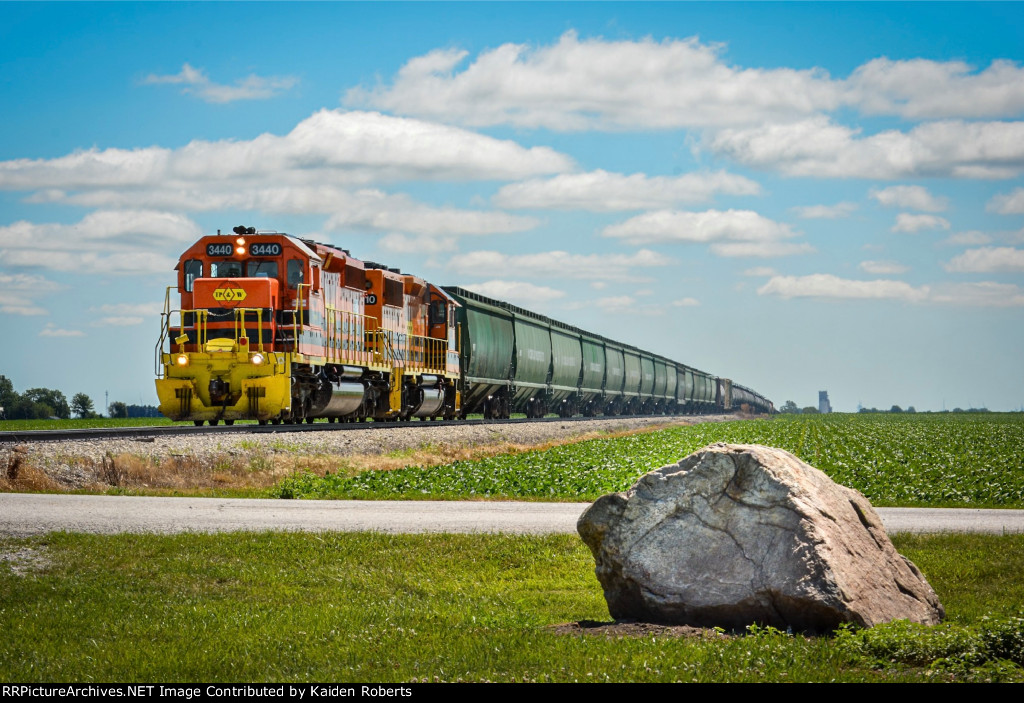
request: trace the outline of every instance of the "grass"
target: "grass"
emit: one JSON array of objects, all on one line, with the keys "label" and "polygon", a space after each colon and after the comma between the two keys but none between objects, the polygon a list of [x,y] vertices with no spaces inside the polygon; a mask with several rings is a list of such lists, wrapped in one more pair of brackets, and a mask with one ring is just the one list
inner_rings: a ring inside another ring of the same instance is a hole
[{"label": "grass", "polygon": [[[116,418],[98,417],[93,418],[48,419],[30,420],[0,420],[0,432],[13,432],[35,430],[61,430],[118,427],[141,427],[171,425],[193,426],[193,421],[174,421],[165,417],[127,418]],[[239,420],[234,424],[253,424],[255,420]],[[469,415],[468,419],[482,419],[483,415]],[[512,418],[525,418],[525,415],[513,415]],[[327,421],[324,419],[317,419],[318,423]]]},{"label": "grass", "polygon": [[163,425],[192,425],[192,422],[176,422],[164,417],[157,418],[106,418],[72,419],[12,420],[0,420],[0,432],[15,432],[35,430],[63,430],[97,428],[162,426]]},{"label": "grass", "polygon": [[[499,438],[488,443],[472,445],[454,442],[433,444],[377,453],[339,455],[325,452],[307,443],[270,438],[243,438],[230,442],[217,453],[204,455],[145,454],[140,444],[140,453],[120,453],[101,460],[72,456],[63,456],[37,466],[29,459],[24,460],[13,479],[8,478],[8,461],[0,448],[0,491],[62,492],[70,489],[78,492],[144,495],[173,495],[235,497],[265,497],[270,489],[287,476],[336,474],[353,476],[366,471],[389,471],[412,465],[427,467],[460,461],[477,460],[504,454],[511,455],[601,437],[620,437],[647,431],[641,429],[615,432],[592,432],[533,445],[515,443]],[[54,479],[69,474],[86,478],[71,486]],[[73,471],[60,471],[54,468],[71,467]]]},{"label": "grass", "polygon": [[1002,663],[979,644],[980,657],[959,668],[922,660],[922,652],[955,653],[981,641],[1015,644],[1014,616],[1024,594],[1019,575],[1024,567],[1024,536],[898,537],[897,546],[915,558],[947,606],[956,642],[942,649],[928,642],[943,636],[941,627],[899,635],[909,645],[899,650],[889,646],[894,634],[883,627],[872,640],[857,632],[833,638],[805,638],[763,629],[731,638],[654,636],[631,638],[555,634],[550,625],[583,620],[609,619],[588,550],[572,536],[429,535],[236,533],[225,535],[137,535],[99,536],[55,534],[43,539],[0,541],[0,575],[0,682],[183,681],[833,681],[1022,680],[1019,665]]},{"label": "grass", "polygon": [[349,471],[320,475],[311,471],[284,479],[271,493],[277,497],[388,499],[445,499],[490,498],[576,501],[592,500],[605,493],[626,490],[644,473],[680,459],[713,442],[755,443],[784,448],[830,475],[835,481],[861,491],[877,506],[982,507],[1024,507],[1024,414],[1003,414],[782,416],[774,419],[702,424],[628,436],[600,439],[519,453],[452,462],[441,466],[415,465],[387,472],[367,471],[353,477]]}]

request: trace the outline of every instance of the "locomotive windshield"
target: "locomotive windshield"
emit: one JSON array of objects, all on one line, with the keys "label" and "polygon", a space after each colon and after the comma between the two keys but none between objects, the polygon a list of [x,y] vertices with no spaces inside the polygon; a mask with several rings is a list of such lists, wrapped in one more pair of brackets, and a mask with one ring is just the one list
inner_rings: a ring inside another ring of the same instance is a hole
[{"label": "locomotive windshield", "polygon": [[236,261],[221,261],[219,262],[211,262],[211,271],[210,276],[213,278],[242,277],[243,271],[242,262]]},{"label": "locomotive windshield", "polygon": [[275,261],[261,260],[253,260],[248,262],[247,267],[247,277],[261,277],[278,278],[278,263]]}]

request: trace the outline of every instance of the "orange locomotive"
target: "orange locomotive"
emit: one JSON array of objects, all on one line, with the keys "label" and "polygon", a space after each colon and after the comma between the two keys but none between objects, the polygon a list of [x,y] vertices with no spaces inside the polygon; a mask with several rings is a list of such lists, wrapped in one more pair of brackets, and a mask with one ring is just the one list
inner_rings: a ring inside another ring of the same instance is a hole
[{"label": "orange locomotive", "polygon": [[351,257],[345,250],[284,234],[236,226],[233,235],[204,236],[183,254],[176,269],[180,308],[173,310],[168,287],[157,351],[157,386],[161,413],[175,420],[231,424],[237,419],[255,419],[261,422],[382,419],[452,418],[460,414],[459,373],[454,300],[440,288],[414,276]]}]

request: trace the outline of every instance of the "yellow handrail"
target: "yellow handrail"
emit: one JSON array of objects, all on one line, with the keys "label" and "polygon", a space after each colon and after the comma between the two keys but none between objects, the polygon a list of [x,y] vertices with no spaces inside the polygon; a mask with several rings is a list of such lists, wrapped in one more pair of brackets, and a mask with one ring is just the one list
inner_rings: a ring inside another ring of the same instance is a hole
[{"label": "yellow handrail", "polygon": [[[356,362],[363,362],[364,360],[354,355],[367,353],[365,335],[370,326],[368,323],[376,319],[359,313],[337,309],[331,306],[326,306],[326,326],[325,337],[327,341],[328,358],[344,363],[349,361]],[[342,342],[346,339],[347,334],[347,340],[351,340],[353,346],[347,350]],[[348,329],[343,328],[347,323]]]},{"label": "yellow handrail", "polygon": [[[247,332],[245,326],[247,313],[252,312],[256,313],[257,330],[258,338],[258,351],[263,352],[263,335],[262,308],[235,308],[235,320],[234,328],[236,341],[242,336],[247,336]],[[250,342],[249,346],[252,346]]]},{"label": "yellow handrail", "polygon": [[155,374],[158,378],[162,378],[164,374],[162,361],[163,353],[163,346],[169,332],[170,304],[170,291],[177,288],[173,286],[168,286],[165,291],[165,295],[164,308],[161,314],[161,331],[155,349]]},{"label": "yellow handrail", "polygon": [[446,372],[448,355],[452,352],[447,348],[447,340],[417,335],[409,335],[386,330],[374,330],[367,333],[374,355],[375,362],[379,365],[398,367],[412,371],[442,374]]},{"label": "yellow handrail", "polygon": [[293,314],[293,351],[298,352],[299,344],[299,329],[303,317],[302,313],[304,309],[302,292],[302,288],[305,287],[311,290],[311,284],[303,283],[299,283],[296,287],[296,308]]}]

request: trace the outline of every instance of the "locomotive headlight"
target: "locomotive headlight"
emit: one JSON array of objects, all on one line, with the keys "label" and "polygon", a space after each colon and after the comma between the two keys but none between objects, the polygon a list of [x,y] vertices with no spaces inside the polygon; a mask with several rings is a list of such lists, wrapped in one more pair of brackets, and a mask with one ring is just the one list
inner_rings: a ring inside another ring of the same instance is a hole
[{"label": "locomotive headlight", "polygon": [[264,356],[259,353],[255,353],[251,359],[251,363],[255,365],[261,365],[265,360]]},{"label": "locomotive headlight", "polygon": [[237,254],[242,256],[245,252],[245,247],[243,246],[239,246],[235,248],[236,255]]},{"label": "locomotive headlight", "polygon": [[237,237],[236,242],[239,246],[243,246],[244,245],[246,241],[244,237]]},{"label": "locomotive headlight", "polygon": [[185,366],[189,364],[189,359],[187,355],[183,354],[179,354],[176,358],[176,363],[180,366]]}]

